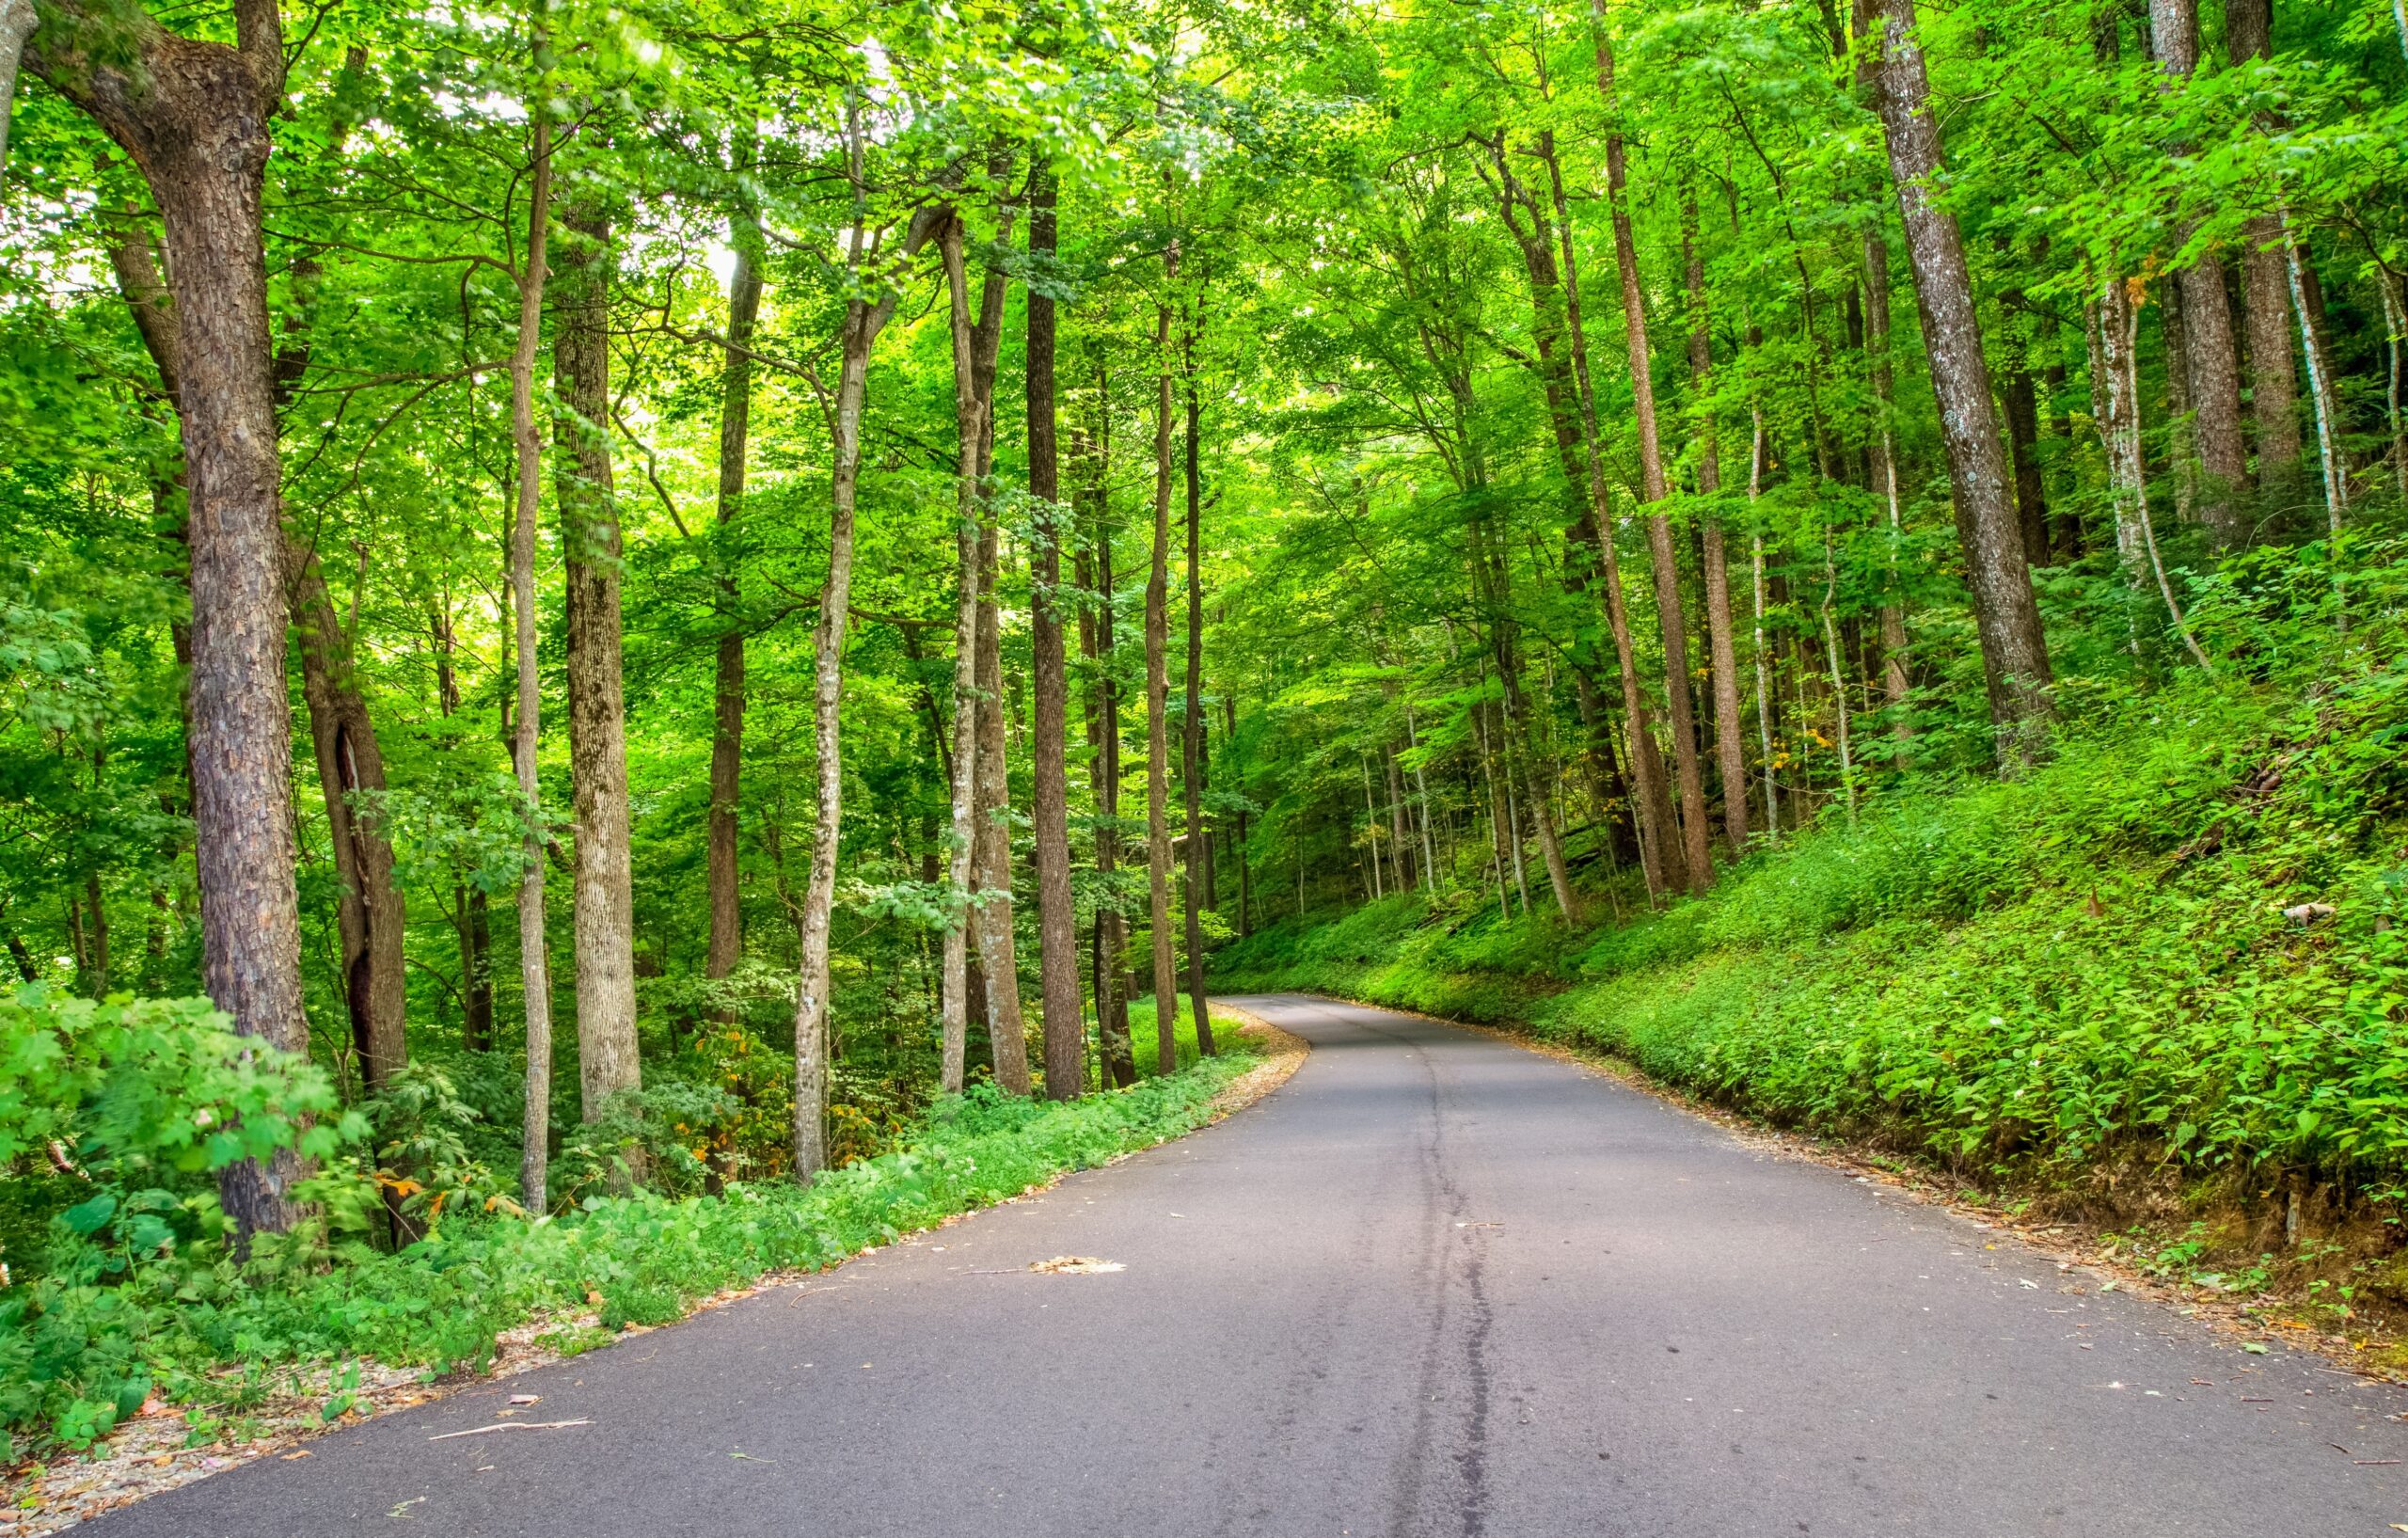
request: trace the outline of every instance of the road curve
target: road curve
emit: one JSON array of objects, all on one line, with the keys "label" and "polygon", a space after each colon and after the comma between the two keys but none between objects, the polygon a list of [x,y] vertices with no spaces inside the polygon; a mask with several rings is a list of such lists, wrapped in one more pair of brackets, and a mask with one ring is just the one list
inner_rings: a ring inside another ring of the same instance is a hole
[{"label": "road curve", "polygon": [[[305,1538],[379,1531],[547,1538],[1313,1535],[1402,1538],[1763,1534],[2301,1538],[2386,1534],[2407,1516],[2408,1392],[2364,1385],[2306,1356],[2242,1355],[2165,1308],[2115,1292],[1960,1219],[1818,1166],[1771,1155],[1638,1091],[1482,1035],[1370,1008],[1285,995],[1235,1001],[1310,1040],[1315,1050],[1285,1089],[1219,1126],[842,1267],[583,1357],[320,1438],[309,1461],[261,1461],[107,1515],[87,1529],[97,1538]],[[542,1394],[541,1417],[590,1425],[431,1441],[492,1420],[511,1391]],[[1121,1262],[1110,1275],[1030,1275],[1029,1262],[1069,1253]]]}]

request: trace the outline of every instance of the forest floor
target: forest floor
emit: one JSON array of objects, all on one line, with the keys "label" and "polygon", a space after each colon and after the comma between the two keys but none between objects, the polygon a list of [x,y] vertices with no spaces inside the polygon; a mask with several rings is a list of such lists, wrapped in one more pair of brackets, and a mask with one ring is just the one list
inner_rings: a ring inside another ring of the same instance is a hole
[{"label": "forest floor", "polygon": [[308,1461],[264,1460],[100,1518],[97,1538],[265,1538],[411,1517],[445,1532],[567,1535],[973,1532],[1544,1534],[1617,1530],[1667,1538],[1746,1531],[1953,1534],[2386,1533],[2408,1522],[2408,1392],[2112,1286],[2117,1277],[1850,1171],[1789,1157],[1770,1140],[1702,1118],[1587,1066],[1419,1017],[1289,995],[1236,1001],[1314,1048],[1285,1090],[1218,1126],[663,1330],[318,1438]]},{"label": "forest floor", "polygon": [[[155,1400],[88,1454],[24,1466],[11,1472],[0,1502],[0,1538],[38,1538],[246,1464],[271,1459],[298,1465],[316,1456],[315,1439],[463,1391],[514,1381],[529,1372],[571,1361],[607,1337],[594,1309],[540,1315],[499,1336],[490,1366],[482,1372],[462,1371],[434,1380],[421,1369],[365,1361],[296,1367],[267,1376],[267,1387],[246,1406],[241,1435],[196,1437],[188,1407]],[[1219,1088],[1208,1108],[1215,1121],[1272,1092],[1295,1070],[1306,1050],[1303,1040],[1245,1012],[1214,1009],[1215,1018],[1237,1026],[1257,1060]],[[814,1292],[826,1271],[778,1270],[694,1302],[691,1312],[702,1313],[769,1292]],[[619,1332],[619,1340],[634,1340],[657,1328],[638,1324]],[[967,1216],[956,1213],[927,1231],[940,1231]],[[531,1416],[533,1400],[504,1413]],[[1009,1201],[1031,1199],[1041,1185]]]}]

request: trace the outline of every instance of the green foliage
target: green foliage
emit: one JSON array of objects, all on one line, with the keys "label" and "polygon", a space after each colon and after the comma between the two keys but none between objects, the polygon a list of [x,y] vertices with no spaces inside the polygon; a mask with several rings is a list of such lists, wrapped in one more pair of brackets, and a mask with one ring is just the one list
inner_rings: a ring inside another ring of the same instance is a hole
[{"label": "green foliage", "polygon": [[1550,946],[1541,925],[1450,918],[1408,898],[1359,910],[1336,924],[1274,928],[1221,956],[1222,986],[1315,988],[1475,1021],[1525,1023],[1542,1035],[1610,1050],[1653,1074],[1788,1124],[1922,1144],[1970,1169],[2073,1181],[2119,1158],[2194,1176],[2314,1168],[2372,1190],[2395,1187],[2408,1165],[2408,943],[2403,943],[2400,834],[2408,825],[2408,661],[2388,629],[2348,645],[2293,631],[2303,662],[2279,686],[2218,683],[2193,673],[2149,693],[2098,701],[2052,762],[2020,781],[1909,781],[1869,803],[1854,828],[1829,814],[1807,834],[1754,855],[1706,897]]},{"label": "green foliage", "polygon": [[[530,1219],[506,1204],[457,1203],[400,1252],[377,1253],[359,1242],[364,1210],[261,1241],[244,1261],[215,1244],[139,1245],[148,1198],[117,1214],[87,1204],[62,1218],[52,1273],[0,1298],[0,1416],[10,1430],[79,1448],[103,1434],[156,1387],[182,1403],[217,1404],[239,1388],[227,1372],[365,1357],[445,1370],[488,1360],[496,1333],[539,1316],[573,1321],[592,1306],[604,1331],[673,1321],[700,1298],[782,1268],[812,1269],[1187,1130],[1209,1118],[1213,1095],[1252,1063],[1241,1045],[1172,1078],[1149,1078],[1130,1091],[1065,1103],[1008,1098],[985,1086],[943,1103],[895,1150],[825,1174],[805,1190],[783,1181],[729,1184],[721,1195],[609,1194],[598,1180],[569,1213]],[[452,1145],[429,1129],[458,1115],[428,1074],[406,1096],[414,1108],[380,1121],[379,1135],[412,1141],[442,1169]],[[570,1322],[556,1332],[563,1344],[588,1349],[600,1339]]]}]

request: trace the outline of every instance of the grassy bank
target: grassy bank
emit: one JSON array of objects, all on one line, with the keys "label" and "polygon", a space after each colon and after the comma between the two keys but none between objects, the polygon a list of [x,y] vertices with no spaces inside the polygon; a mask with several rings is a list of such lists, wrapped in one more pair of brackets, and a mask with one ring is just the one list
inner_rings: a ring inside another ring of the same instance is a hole
[{"label": "grassy bank", "polygon": [[2408,874],[2408,666],[2362,656],[2350,672],[2289,690],[2191,677],[2152,695],[2093,710],[2046,766],[2020,781],[1906,782],[1869,801],[1854,827],[1838,815],[1747,858],[1706,896],[1595,929],[1499,915],[1495,899],[1434,906],[1418,896],[1259,933],[1216,959],[1221,988],[1316,990],[1478,1023],[1522,1024],[1542,1037],[1610,1052],[1660,1080],[1777,1123],[1914,1151],[1981,1189],[2018,1191],[2104,1221],[2174,1222],[2193,1254],[2284,1252],[2326,1232],[2353,1231],[2351,1283],[2408,1301],[2408,1273],[2383,1258],[2408,1187],[2408,956],[2397,920]]},{"label": "grassy bank", "polygon": [[[440,1212],[420,1240],[394,1252],[370,1246],[375,1191],[356,1168],[341,1168],[340,1128],[323,1128],[337,1172],[318,1179],[319,1218],[236,1261],[228,1249],[206,1188],[170,1205],[167,1192],[137,1189],[133,1171],[99,1171],[94,1196],[55,1221],[46,1271],[0,1295],[0,1415],[22,1449],[87,1446],[154,1397],[185,1407],[195,1438],[214,1442],[295,1369],[364,1359],[438,1372],[483,1367],[502,1331],[550,1321],[549,1348],[576,1352],[629,1325],[669,1323],[707,1296],[782,1269],[812,1269],[1202,1125],[1218,1092],[1257,1063],[1252,1042],[1225,1029],[1222,1056],[1197,1061],[1183,1025],[1183,1070],[1119,1093],[1058,1104],[1005,1098],[985,1086],[941,1104],[896,1150],[830,1173],[804,1189],[783,1181],[729,1186],[722,1195],[591,1197],[572,1212],[529,1221],[499,1201]],[[1145,1063],[1154,1060],[1151,1016],[1133,1023]],[[182,1040],[206,1006],[177,1009]],[[328,1399],[326,1419],[343,1414],[347,1395]]]}]

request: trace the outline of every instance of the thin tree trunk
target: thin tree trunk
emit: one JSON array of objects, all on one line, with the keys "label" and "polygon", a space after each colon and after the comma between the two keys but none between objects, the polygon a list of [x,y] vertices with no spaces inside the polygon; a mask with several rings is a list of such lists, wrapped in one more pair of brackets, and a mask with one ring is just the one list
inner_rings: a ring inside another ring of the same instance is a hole
[{"label": "thin tree trunk", "polygon": [[[1872,355],[1870,373],[1880,420],[1872,451],[1872,473],[1885,503],[1892,549],[1888,563],[1889,592],[1879,611],[1878,624],[1882,650],[1881,670],[1885,702],[1892,714],[1891,734],[1901,745],[1916,734],[1906,714],[1910,687],[1897,547],[1904,532],[1894,439],[1894,391],[1891,346],[1892,337],[1889,253],[1884,231],[1877,225],[1866,230],[1863,242],[1868,325],[1867,346]],[[1904,769],[1908,756],[1902,747],[1895,761]]]},{"label": "thin tree trunk", "polygon": [[[488,898],[483,889],[455,880],[452,896],[461,978],[462,1046],[469,1051],[487,1051],[493,1046],[493,991],[490,965],[490,926]],[[439,597],[431,613],[431,629],[437,660],[437,703],[439,715],[448,720],[458,713],[462,703],[453,658],[456,638],[446,592]]]},{"label": "thin tree trunk", "polygon": [[[1603,0],[1591,0],[1599,88],[1611,122],[1606,143],[1608,187],[1638,432],[1643,504],[1658,507],[1667,494],[1652,376],[1652,358],[1626,186],[1625,151]],[[1711,842],[1688,681],[1687,631],[1668,517],[1659,511],[1648,515],[1648,531],[1660,634],[1666,656],[1666,695],[1680,798],[1683,870],[1689,892],[1704,892],[1713,879]]]},{"label": "thin tree trunk", "polygon": [[2286,258],[2287,275],[2300,331],[2311,399],[2314,408],[2328,516],[2328,532],[2337,538],[2348,512],[2347,475],[2337,441],[2338,415],[2329,366],[2324,357],[2314,308],[2310,301],[2300,251],[2289,231],[2287,213],[2277,204],[2278,230]]},{"label": "thin tree trunk", "polygon": [[[1099,366],[1085,495],[1090,504],[1095,595],[1089,657],[1096,666],[1088,700],[1096,755],[1092,777],[1100,823],[1094,837],[1098,877],[1108,881],[1118,869],[1119,747],[1118,687],[1114,676],[1116,582],[1112,563],[1109,498],[1109,378]],[[1137,1077],[1127,1017],[1128,991],[1122,987],[1122,958],[1129,943],[1125,919],[1117,905],[1100,899],[1096,917],[1098,958],[1096,999],[1101,1086],[1127,1088]],[[1083,619],[1083,642],[1088,639],[1088,624]]]},{"label": "thin tree trunk", "polygon": [[2035,761],[2044,749],[2052,706],[2047,646],[2022,552],[1961,235],[1956,218],[1931,202],[1931,190],[1945,173],[1945,155],[1920,49],[1913,40],[1914,0],[1878,0],[1882,26],[1877,96],[1914,277],[1967,563],[2000,761],[2010,771]]},{"label": "thin tree trunk", "polygon": [[[1156,349],[1158,373],[1155,432],[1156,477],[1149,579],[1146,591],[1145,644],[1147,677],[1149,913],[1153,991],[1156,1007],[1157,1072],[1166,1075],[1176,1071],[1177,994],[1169,896],[1172,852],[1167,821],[1166,631],[1167,563],[1173,467],[1174,375],[1171,350],[1172,308],[1167,293],[1157,308]],[[1179,248],[1175,239],[1165,253],[1165,286],[1177,282]]]},{"label": "thin tree trunk", "polygon": [[[797,1180],[809,1181],[825,1167],[831,928],[843,807],[840,722],[843,658],[854,558],[856,504],[862,452],[861,431],[869,354],[897,302],[895,291],[887,286],[875,299],[858,291],[847,302],[839,346],[840,373],[830,414],[832,461],[829,570],[814,631],[814,711],[817,819],[804,902],[800,919],[795,1053],[794,1169]],[[863,135],[859,97],[848,93],[847,104],[848,172],[855,193],[855,215],[848,238],[848,269],[862,278],[868,235]],[[895,262],[908,263],[948,214],[929,207],[914,216]]]},{"label": "thin tree trunk", "polygon": [[[1590,368],[1578,287],[1578,270],[1560,181],[1558,177],[1552,184],[1564,265],[1566,316],[1580,405],[1588,486],[1607,618],[1615,647],[1630,749],[1631,774],[1638,797],[1641,872],[1651,899],[1686,882],[1669,791],[1654,739],[1638,670],[1615,546],[1612,512],[1604,467],[1594,385]],[[1599,31],[1601,76],[1609,81],[1610,60]],[[1592,0],[1592,10],[1602,30],[1602,0]]]},{"label": "thin tree trunk", "polygon": [[[1044,1071],[1048,1096],[1055,1100],[1073,1099],[1084,1087],[1084,1039],[1068,823],[1067,683],[1060,550],[1069,512],[1059,506],[1055,411],[1055,310],[1054,298],[1034,284],[1026,294],[1025,404],[1030,496],[1044,503],[1033,553],[1032,667],[1034,676],[1033,811],[1038,897],[1040,989]],[[1028,244],[1033,258],[1049,260],[1056,250],[1055,181],[1051,170],[1039,167],[1033,188]]]},{"label": "thin tree trunk", "polygon": [[2103,291],[2098,312],[2099,357],[2106,383],[2107,410],[2100,420],[2100,431],[2110,463],[2111,484],[2118,503],[2119,525],[2128,524],[2138,539],[2123,541],[2128,565],[2133,563],[2135,553],[2146,563],[2174,626],[2187,650],[2205,671],[2213,671],[2192,633],[2168,579],[2152,533],[2140,440],[2139,382],[2137,357],[2137,284],[2111,278]]},{"label": "thin tree trunk", "polygon": [[[981,563],[977,471],[982,404],[975,383],[975,328],[969,306],[963,229],[958,215],[951,215],[939,239],[950,301],[958,445],[956,484],[956,544],[958,595],[955,634],[954,727],[950,886],[966,905],[975,900],[972,893],[977,849],[976,785],[978,750],[977,670]],[[967,1037],[970,1015],[968,951],[974,919],[967,905],[957,922],[948,927],[944,939],[940,1088],[945,1093],[959,1094],[966,1085]]]},{"label": "thin tree trunk", "polygon": [[622,542],[612,487],[609,366],[609,280],[614,258],[609,219],[587,210],[562,214],[562,224],[579,238],[559,255],[554,354],[560,414],[556,420],[555,492],[562,530],[565,595],[565,675],[568,700],[575,837],[573,855],[575,984],[582,1113],[588,1122],[604,1115],[612,1097],[641,1087],[634,981],[631,842],[621,655],[620,573]]},{"label": "thin tree trunk", "polygon": [[[273,0],[236,0],[233,47],[171,35],[142,11],[87,0],[54,0],[44,46],[25,47],[24,65],[96,121],[140,168],[162,213],[187,407],[180,412],[189,500],[192,663],[187,692],[205,990],[242,1032],[297,1054],[309,1045],[302,991],[282,586],[279,486],[261,208],[271,115],[282,105],[285,69],[280,18]],[[289,1229],[300,1211],[290,1190],[308,1169],[290,1150],[220,1173],[221,1204],[239,1235]],[[105,38],[105,49],[87,51],[91,37]]]},{"label": "thin tree trunk", "polygon": [[[1723,794],[1725,835],[1734,853],[1744,852],[1749,841],[1749,805],[1724,531],[1719,517],[1709,515],[1701,519],[1702,566],[1715,715],[1715,738]],[[1718,439],[1711,411],[1712,360],[1703,254],[1699,247],[1696,205],[1693,198],[1685,204],[1684,264],[1690,311],[1688,352],[1693,390],[1704,406],[1696,482],[1701,497],[1715,497],[1721,491]]]},{"label": "thin tree trunk", "polygon": [[752,346],[762,292],[762,239],[758,213],[748,202],[738,206],[731,221],[734,265],[731,275],[727,341],[723,357],[717,515],[721,536],[719,593],[724,626],[717,642],[714,721],[707,828],[707,887],[710,914],[705,976],[723,979],[734,971],[742,955],[743,941],[738,866],[738,816],[741,801],[742,743],[746,705],[746,639],[738,618],[742,601],[735,562],[747,480],[752,371]]},{"label": "thin tree trunk", "polygon": [[541,692],[534,589],[535,531],[540,511],[542,442],[535,416],[533,373],[547,279],[551,153],[548,122],[539,110],[532,125],[532,158],[526,255],[519,277],[520,311],[511,371],[515,492],[510,547],[517,703],[513,755],[528,826],[518,899],[520,963],[526,1039],[520,1202],[531,1214],[547,1212],[552,1054],[545,883],[546,876],[538,762]]},{"label": "thin tree trunk", "polygon": [[1190,335],[1184,348],[1186,395],[1184,459],[1186,509],[1186,642],[1182,737],[1184,922],[1189,997],[1200,1054],[1215,1055],[1205,983],[1205,961],[1200,913],[1210,856],[1209,833],[1203,815],[1205,708],[1202,682],[1200,408]]},{"label": "thin tree trunk", "polygon": [[1850,827],[1856,826],[1858,812],[1858,801],[1853,760],[1850,714],[1841,659],[1841,651],[1833,613],[1836,576],[1830,528],[1824,528],[1824,549],[1827,583],[1820,610],[1835,710],[1835,735],[1841,779]]}]

